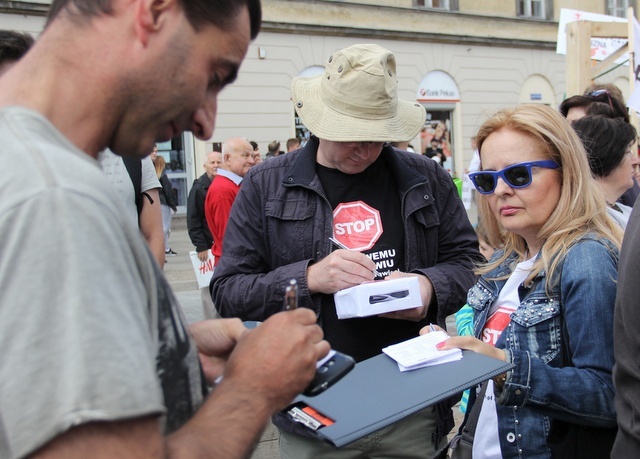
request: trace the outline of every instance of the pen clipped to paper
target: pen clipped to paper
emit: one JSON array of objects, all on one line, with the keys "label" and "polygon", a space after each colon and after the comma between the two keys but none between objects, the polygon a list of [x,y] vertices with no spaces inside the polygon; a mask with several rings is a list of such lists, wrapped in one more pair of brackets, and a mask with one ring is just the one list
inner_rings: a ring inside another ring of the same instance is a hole
[{"label": "pen clipped to paper", "polygon": [[[346,246],[342,243],[336,239],[332,237],[328,237],[329,241],[331,242],[337,247],[341,249],[347,250],[351,250]],[[383,277],[381,273],[379,271],[375,270],[374,269],[373,273],[375,277]]]}]

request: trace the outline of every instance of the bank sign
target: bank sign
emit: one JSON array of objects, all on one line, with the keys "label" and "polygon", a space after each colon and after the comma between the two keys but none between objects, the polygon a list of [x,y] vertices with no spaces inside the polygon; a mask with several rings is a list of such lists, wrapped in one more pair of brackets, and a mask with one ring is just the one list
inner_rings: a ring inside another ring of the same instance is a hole
[{"label": "bank sign", "polygon": [[455,81],[446,73],[442,71],[431,71],[422,80],[418,88],[417,95],[417,100],[422,102],[443,103],[452,103],[459,102],[460,98],[459,92]]}]

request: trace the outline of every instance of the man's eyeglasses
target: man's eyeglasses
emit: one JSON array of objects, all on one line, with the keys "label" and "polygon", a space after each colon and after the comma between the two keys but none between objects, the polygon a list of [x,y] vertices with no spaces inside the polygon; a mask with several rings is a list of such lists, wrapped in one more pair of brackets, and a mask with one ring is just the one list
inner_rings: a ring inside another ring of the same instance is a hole
[{"label": "man's eyeglasses", "polygon": [[481,171],[470,173],[469,177],[472,182],[479,193],[484,194],[493,194],[497,185],[498,178],[502,178],[509,187],[514,188],[523,188],[529,186],[532,181],[532,167],[541,167],[551,169],[555,169],[561,167],[555,161],[549,160],[544,160],[540,161],[525,162],[512,165],[499,171]]}]

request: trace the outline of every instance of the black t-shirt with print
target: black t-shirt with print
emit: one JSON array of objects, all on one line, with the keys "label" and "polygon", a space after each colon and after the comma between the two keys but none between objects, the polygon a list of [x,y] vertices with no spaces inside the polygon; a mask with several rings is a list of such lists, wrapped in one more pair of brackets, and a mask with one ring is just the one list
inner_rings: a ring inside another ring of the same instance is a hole
[{"label": "black t-shirt with print", "polygon": [[[405,271],[404,258],[404,250],[405,242],[399,191],[395,178],[389,172],[385,158],[381,155],[378,160],[361,173],[355,174],[347,174],[317,164],[316,169],[326,195],[334,211],[334,236],[350,248],[356,248],[376,262],[377,270],[383,277],[395,270]],[[322,324],[326,339],[330,342],[333,348],[352,356],[358,361],[364,360],[380,353],[383,347],[417,336],[421,326],[415,322],[374,317],[348,319],[338,320],[332,295],[324,295],[322,306]],[[358,238],[358,231],[367,235],[363,239],[374,241],[372,248],[360,250],[368,245]],[[377,234],[368,223],[361,222],[375,220],[377,225],[381,220],[381,234]],[[370,216],[379,212],[379,220]]]}]

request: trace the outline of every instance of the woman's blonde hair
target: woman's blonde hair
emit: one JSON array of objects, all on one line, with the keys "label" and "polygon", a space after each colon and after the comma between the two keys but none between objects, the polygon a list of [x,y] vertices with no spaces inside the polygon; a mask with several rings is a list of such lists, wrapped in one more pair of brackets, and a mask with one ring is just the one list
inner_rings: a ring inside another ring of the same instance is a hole
[{"label": "woman's blonde hair", "polygon": [[159,180],[166,167],[166,162],[164,158],[162,156],[158,155],[155,160],[154,163],[156,174]]},{"label": "woman's blonde hair", "polygon": [[[610,240],[619,250],[622,238],[622,229],[607,215],[605,198],[592,177],[586,155],[582,143],[568,121],[552,108],[542,105],[529,104],[501,110],[485,122],[477,132],[477,144],[482,164],[482,145],[491,134],[501,130],[511,130],[527,134],[541,145],[548,157],[561,165],[556,171],[561,175],[561,192],[557,206],[539,232],[538,237],[543,243],[540,256],[534,264],[526,282],[530,282],[542,270],[546,271],[546,289],[550,289],[555,283],[554,272],[573,243],[588,233],[594,233]],[[504,253],[492,262],[477,269],[477,274],[485,274],[504,262],[514,251],[518,256],[518,261],[523,261],[527,255],[527,244],[521,236],[502,229],[489,207],[486,196],[478,195],[479,216],[485,225],[489,244],[497,247],[499,243],[503,243]]]}]

